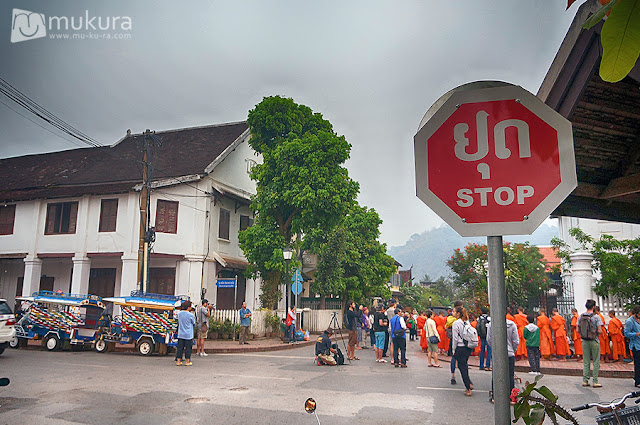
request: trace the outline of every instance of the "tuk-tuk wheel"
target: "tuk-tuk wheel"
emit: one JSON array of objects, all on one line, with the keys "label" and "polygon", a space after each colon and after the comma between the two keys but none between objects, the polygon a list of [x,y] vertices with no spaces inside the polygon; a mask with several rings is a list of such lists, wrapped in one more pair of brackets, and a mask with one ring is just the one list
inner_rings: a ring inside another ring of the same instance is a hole
[{"label": "tuk-tuk wheel", "polygon": [[103,353],[107,351],[108,347],[108,343],[102,339],[98,339],[95,343],[95,350],[99,353]]},{"label": "tuk-tuk wheel", "polygon": [[45,340],[45,347],[50,351],[54,351],[58,350],[61,346],[60,340],[59,339],[57,335],[54,334],[48,335]]},{"label": "tuk-tuk wheel", "polygon": [[10,340],[9,344],[10,348],[16,349],[19,348],[20,342],[19,338],[16,336],[15,336]]},{"label": "tuk-tuk wheel", "polygon": [[142,339],[138,344],[138,350],[140,355],[146,356],[151,355],[154,351],[155,350],[154,343],[149,339]]}]

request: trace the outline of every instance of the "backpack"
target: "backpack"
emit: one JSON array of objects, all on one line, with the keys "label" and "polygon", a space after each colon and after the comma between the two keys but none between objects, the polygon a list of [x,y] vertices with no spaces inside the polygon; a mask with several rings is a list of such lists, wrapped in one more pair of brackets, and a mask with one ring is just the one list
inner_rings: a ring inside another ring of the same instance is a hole
[{"label": "backpack", "polygon": [[598,333],[597,328],[591,319],[593,317],[593,313],[591,314],[583,313],[580,317],[578,323],[578,331],[580,335],[581,339],[589,341],[597,339]]},{"label": "backpack", "polygon": [[478,346],[478,334],[475,328],[472,327],[470,323],[468,321],[464,322],[464,326],[461,337],[462,337],[464,344],[467,348],[473,349]]},{"label": "backpack", "polygon": [[344,363],[344,356],[342,352],[339,347],[336,347],[336,352],[334,355],[336,362],[337,365],[343,365]]},{"label": "backpack", "polygon": [[488,318],[487,316],[483,314],[478,318],[477,323],[477,330],[478,336],[482,339],[486,339],[487,335],[487,328]]}]

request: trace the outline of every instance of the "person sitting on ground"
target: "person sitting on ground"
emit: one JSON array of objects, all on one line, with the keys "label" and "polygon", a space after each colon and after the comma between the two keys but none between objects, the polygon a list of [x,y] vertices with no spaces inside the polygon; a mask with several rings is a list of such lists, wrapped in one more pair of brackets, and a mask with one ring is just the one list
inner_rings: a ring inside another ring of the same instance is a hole
[{"label": "person sitting on ground", "polygon": [[332,346],[330,339],[333,333],[333,329],[328,328],[318,337],[315,348],[315,352],[317,360],[317,365],[328,365],[332,366],[336,365],[336,361],[333,355],[336,351]]}]

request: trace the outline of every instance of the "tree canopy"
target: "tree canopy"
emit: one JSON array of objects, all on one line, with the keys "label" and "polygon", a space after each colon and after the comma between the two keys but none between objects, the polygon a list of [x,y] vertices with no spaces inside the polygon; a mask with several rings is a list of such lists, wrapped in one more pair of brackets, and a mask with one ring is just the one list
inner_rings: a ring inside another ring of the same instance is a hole
[{"label": "tree canopy", "polygon": [[[549,280],[545,272],[545,266],[542,255],[537,248],[526,243],[512,243],[506,242],[503,246],[507,304],[511,306],[527,306],[530,300],[538,299],[540,291],[549,287]],[[453,272],[453,284],[460,289],[456,295],[465,301],[465,305],[474,306],[476,310],[483,306],[489,306],[487,272],[485,265],[487,261],[487,246],[482,244],[470,243],[462,250],[456,249],[447,263]]]},{"label": "tree canopy", "polygon": [[[625,303],[625,307],[629,308],[640,303],[640,238],[628,240],[617,240],[610,235],[603,235],[598,239],[588,235],[578,228],[572,228],[568,231],[580,245],[580,249],[590,252],[594,258],[593,268],[602,274],[596,283],[594,290],[599,296],[615,296]],[[551,243],[558,251],[558,256],[563,259],[565,265],[571,264],[569,256],[573,251],[565,242],[558,238],[554,238]]]},{"label": "tree canopy", "polygon": [[368,304],[371,297],[376,296],[387,298],[391,295],[387,283],[395,268],[393,258],[386,254],[386,245],[379,242],[379,227],[382,221],[375,210],[355,205],[339,224],[326,236],[319,235],[309,238],[309,243],[319,255],[319,263],[315,281],[311,287],[312,292],[320,294],[322,301],[326,295],[336,295],[341,297],[343,301],[351,299],[359,303]]},{"label": "tree canopy", "polygon": [[251,132],[250,146],[262,156],[263,162],[253,167],[251,177],[257,184],[256,194],[252,198],[252,209],[257,213],[253,225],[240,233],[240,244],[250,264],[248,274],[253,277],[260,275],[263,280],[262,307],[273,307],[281,297],[279,285],[284,282],[282,275],[285,268],[282,252],[283,248],[293,244],[292,239],[296,235],[331,232],[354,204],[360,186],[349,177],[344,162],[349,158],[351,146],[344,137],[336,134],[330,122],[306,106],[297,104],[291,99],[275,96],[264,98],[249,114],[247,121]]}]

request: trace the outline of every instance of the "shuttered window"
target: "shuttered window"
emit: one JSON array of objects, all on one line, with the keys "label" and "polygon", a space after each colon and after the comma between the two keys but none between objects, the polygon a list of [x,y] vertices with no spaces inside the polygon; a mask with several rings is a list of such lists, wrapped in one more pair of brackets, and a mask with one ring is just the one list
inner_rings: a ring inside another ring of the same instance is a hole
[{"label": "shuttered window", "polygon": [[52,203],[47,205],[47,210],[45,230],[45,235],[62,234],[76,234],[76,224],[77,218],[78,202],[67,202],[65,203]]},{"label": "shuttered window", "polygon": [[218,236],[220,239],[229,240],[230,216],[230,211],[222,208],[220,210],[219,228],[219,232]]},{"label": "shuttered window", "polygon": [[115,232],[116,230],[117,211],[118,205],[118,199],[103,199],[101,202],[101,206],[99,228],[99,232]]},{"label": "shuttered window", "polygon": [[240,231],[242,231],[253,225],[253,220],[251,217],[243,215],[241,215],[240,218]]},{"label": "shuttered window", "polygon": [[169,233],[177,233],[178,202],[159,200],[157,202],[155,229],[156,232]]},{"label": "shuttered window", "polygon": [[0,235],[9,235],[13,234],[14,221],[15,217],[15,205],[7,205],[3,206],[0,206]]}]

